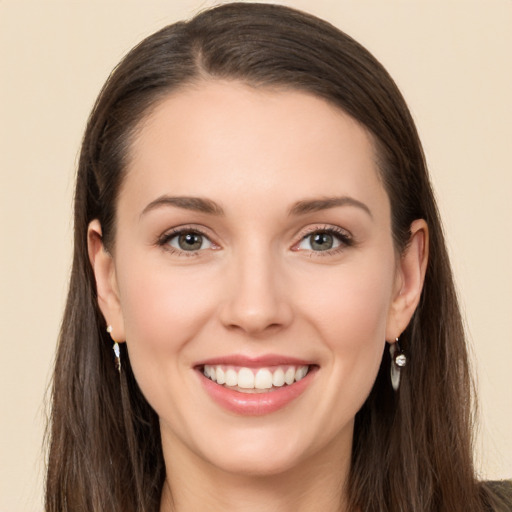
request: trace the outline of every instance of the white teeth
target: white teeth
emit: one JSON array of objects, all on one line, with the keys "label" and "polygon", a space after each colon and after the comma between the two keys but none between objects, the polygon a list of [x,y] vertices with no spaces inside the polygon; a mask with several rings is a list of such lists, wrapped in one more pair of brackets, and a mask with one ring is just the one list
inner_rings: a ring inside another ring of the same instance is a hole
[{"label": "white teeth", "polygon": [[216,372],[216,382],[219,384],[224,384],[225,382],[225,375],[224,371],[221,367],[217,367]]},{"label": "white teeth", "polygon": [[283,368],[279,368],[273,373],[272,378],[272,382],[273,386],[278,387],[280,387],[284,385],[285,381],[285,376],[284,371],[281,369]]},{"label": "white teeth", "polygon": [[219,384],[231,387],[238,387],[244,389],[256,389],[260,390],[269,389],[273,387],[281,387],[286,384],[289,385],[304,378],[307,374],[309,370],[309,366],[301,366],[297,367],[293,366],[264,368],[254,369],[244,367],[240,368],[228,367],[221,365],[205,365],[203,369],[204,375]]},{"label": "white teeth", "polygon": [[298,368],[296,372],[295,373],[295,381],[299,381],[306,376],[308,369],[308,368],[303,366],[303,367]]},{"label": "white teeth", "polygon": [[238,373],[238,387],[246,389],[250,389],[255,387],[255,378],[254,374],[250,369],[246,368],[241,368]]},{"label": "white teeth", "polygon": [[225,375],[226,385],[229,386],[237,386],[238,382],[238,377],[237,372],[233,369],[231,368],[226,371]]},{"label": "white teeth", "polygon": [[254,380],[254,387],[257,389],[270,389],[272,386],[272,373],[267,369],[260,369],[256,374]]},{"label": "white teeth", "polygon": [[291,367],[287,369],[285,373],[285,383],[289,385],[291,385],[295,380],[295,368]]}]

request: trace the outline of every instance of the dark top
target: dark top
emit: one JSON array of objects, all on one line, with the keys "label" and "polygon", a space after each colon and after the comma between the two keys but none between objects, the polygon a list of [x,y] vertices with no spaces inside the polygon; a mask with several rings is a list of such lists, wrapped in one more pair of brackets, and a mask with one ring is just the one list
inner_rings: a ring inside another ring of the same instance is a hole
[{"label": "dark top", "polygon": [[489,512],[512,512],[512,480],[503,480],[501,481],[488,481],[483,483],[482,486],[486,494],[491,496],[488,502],[488,508]]}]

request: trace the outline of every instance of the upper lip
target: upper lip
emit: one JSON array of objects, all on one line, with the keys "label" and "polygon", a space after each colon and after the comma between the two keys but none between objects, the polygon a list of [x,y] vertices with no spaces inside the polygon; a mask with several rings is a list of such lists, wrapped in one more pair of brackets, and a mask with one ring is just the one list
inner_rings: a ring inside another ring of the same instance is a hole
[{"label": "upper lip", "polygon": [[232,355],[220,356],[204,360],[203,360],[195,364],[194,366],[199,367],[206,365],[220,365],[244,367],[250,368],[274,366],[286,365],[295,366],[306,366],[315,364],[311,361],[285,355],[271,354],[267,354],[255,357],[247,356],[240,354],[230,354]]}]

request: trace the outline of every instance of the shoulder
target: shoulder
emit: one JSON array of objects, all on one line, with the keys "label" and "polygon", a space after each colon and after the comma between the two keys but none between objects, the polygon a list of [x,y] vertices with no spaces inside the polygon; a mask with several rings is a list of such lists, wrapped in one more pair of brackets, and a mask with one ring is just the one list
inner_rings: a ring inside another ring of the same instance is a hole
[{"label": "shoulder", "polygon": [[489,508],[488,507],[489,512],[512,512],[512,480],[501,480],[499,481],[486,481],[481,483],[481,489]]}]

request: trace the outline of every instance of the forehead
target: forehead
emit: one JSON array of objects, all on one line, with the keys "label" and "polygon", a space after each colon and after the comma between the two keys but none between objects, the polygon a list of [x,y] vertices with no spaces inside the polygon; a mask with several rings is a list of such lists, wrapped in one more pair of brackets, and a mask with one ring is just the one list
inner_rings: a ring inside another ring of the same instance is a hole
[{"label": "forehead", "polygon": [[369,200],[372,195],[387,200],[380,181],[371,136],[360,124],[341,110],[322,99],[302,91],[252,87],[238,82],[211,81],[197,84],[171,94],[159,103],[142,123],[131,146],[126,182],[121,195],[132,191],[131,200],[149,201],[163,194],[205,196],[221,201],[242,196],[262,201],[277,193],[282,201],[296,201],[299,195],[356,195],[361,200]]}]

